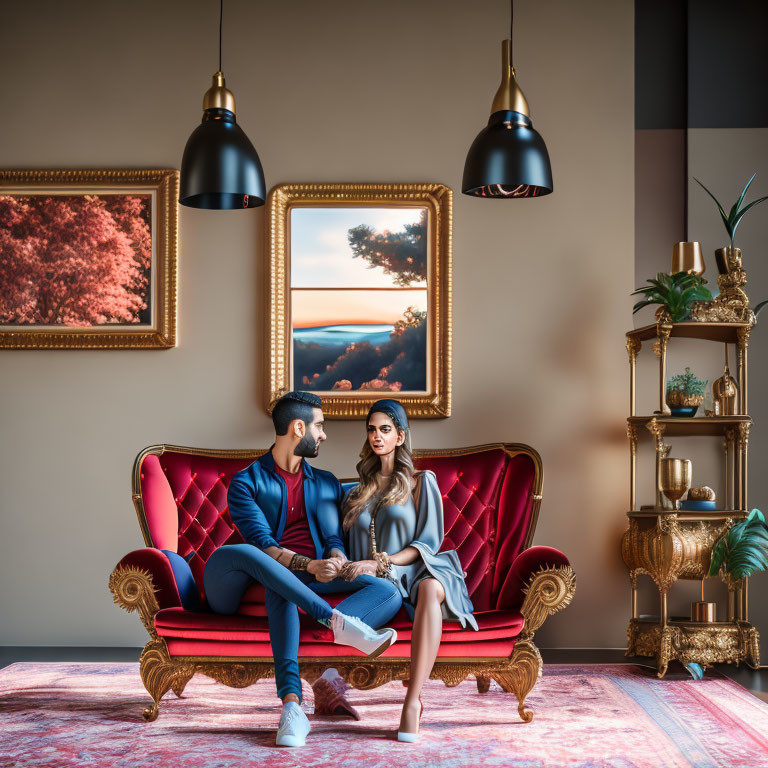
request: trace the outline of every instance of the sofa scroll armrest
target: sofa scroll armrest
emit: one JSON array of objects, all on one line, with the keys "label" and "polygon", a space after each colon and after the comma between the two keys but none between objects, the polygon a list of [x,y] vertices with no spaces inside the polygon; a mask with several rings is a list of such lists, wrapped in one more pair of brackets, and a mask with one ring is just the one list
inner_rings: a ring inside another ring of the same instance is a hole
[{"label": "sofa scroll armrest", "polygon": [[134,551],[123,557],[110,576],[109,587],[115,603],[128,612],[138,611],[141,620],[151,637],[157,637],[153,618],[160,608],[181,606],[182,603],[173,570],[167,556],[160,550],[151,547]]},{"label": "sofa scroll armrest", "polygon": [[513,562],[500,592],[498,603],[499,608],[518,608],[525,618],[523,633],[524,638],[530,638],[543,623],[547,617],[565,608],[572,600],[575,592],[576,582],[575,574],[566,556],[557,549],[543,546],[535,546],[521,552]]}]

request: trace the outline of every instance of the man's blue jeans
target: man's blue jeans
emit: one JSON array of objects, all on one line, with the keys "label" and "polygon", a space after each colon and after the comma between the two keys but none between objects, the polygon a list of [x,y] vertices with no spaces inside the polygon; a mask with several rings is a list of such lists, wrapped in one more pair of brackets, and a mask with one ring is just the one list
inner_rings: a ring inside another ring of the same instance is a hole
[{"label": "man's blue jeans", "polygon": [[363,574],[353,581],[338,579],[324,583],[318,582],[308,573],[290,571],[257,547],[247,544],[220,546],[207,561],[204,573],[205,593],[212,611],[222,614],[235,613],[247,588],[255,581],[266,587],[266,608],[275,667],[277,694],[281,699],[292,692],[301,699],[302,693],[298,664],[299,626],[298,607],[318,621],[326,622],[332,617],[332,607],[318,595],[348,592],[353,593],[336,606],[336,610],[358,618],[375,628],[382,626],[392,619],[401,606],[402,598],[396,586],[389,580]]}]

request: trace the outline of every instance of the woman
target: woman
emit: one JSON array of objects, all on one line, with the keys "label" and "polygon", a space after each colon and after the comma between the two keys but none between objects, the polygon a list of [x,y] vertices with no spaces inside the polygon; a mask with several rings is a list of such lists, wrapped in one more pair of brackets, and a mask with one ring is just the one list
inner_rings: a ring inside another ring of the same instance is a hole
[{"label": "woman", "polygon": [[444,537],[442,497],[432,471],[416,472],[412,460],[409,425],[405,410],[396,400],[378,400],[370,409],[366,420],[367,436],[358,465],[359,484],[348,493],[343,504],[343,528],[348,533],[350,562],[342,569],[342,576],[351,580],[363,573],[391,579],[401,592],[406,610],[413,621],[410,679],[401,717],[398,741],[417,742],[421,709],[420,692],[433,667],[441,638],[443,617],[477,629],[458,556],[454,550],[438,553]]}]

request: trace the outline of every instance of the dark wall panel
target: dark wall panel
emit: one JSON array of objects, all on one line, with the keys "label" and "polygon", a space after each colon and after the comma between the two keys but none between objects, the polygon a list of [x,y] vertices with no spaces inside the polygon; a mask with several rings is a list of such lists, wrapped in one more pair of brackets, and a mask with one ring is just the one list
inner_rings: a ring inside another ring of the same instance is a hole
[{"label": "dark wall panel", "polygon": [[768,44],[765,37],[768,32],[768,2],[761,0],[692,0],[689,5],[689,128],[753,128],[768,127]]},{"label": "dark wall panel", "polygon": [[686,0],[636,0],[635,7],[635,124],[637,129],[681,129],[687,126],[686,94],[687,48]]}]

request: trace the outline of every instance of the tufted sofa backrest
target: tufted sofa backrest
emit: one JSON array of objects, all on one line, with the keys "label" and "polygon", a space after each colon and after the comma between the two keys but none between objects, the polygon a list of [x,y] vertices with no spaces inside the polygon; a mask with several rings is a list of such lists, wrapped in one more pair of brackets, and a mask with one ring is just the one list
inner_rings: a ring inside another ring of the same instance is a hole
[{"label": "tufted sofa backrest", "polygon": [[[467,586],[476,611],[495,608],[502,582],[513,560],[532,540],[541,497],[542,469],[539,455],[528,446],[517,444],[494,444],[461,449],[414,451],[416,467],[434,471],[443,497],[445,532],[444,549],[456,549],[467,576]],[[135,506],[147,546],[174,551],[186,559],[202,593],[203,571],[206,560],[217,547],[244,541],[230,519],[227,504],[227,487],[233,475],[262,455],[264,451],[216,451],[161,445],[144,449],[135,460],[133,481]]]}]

